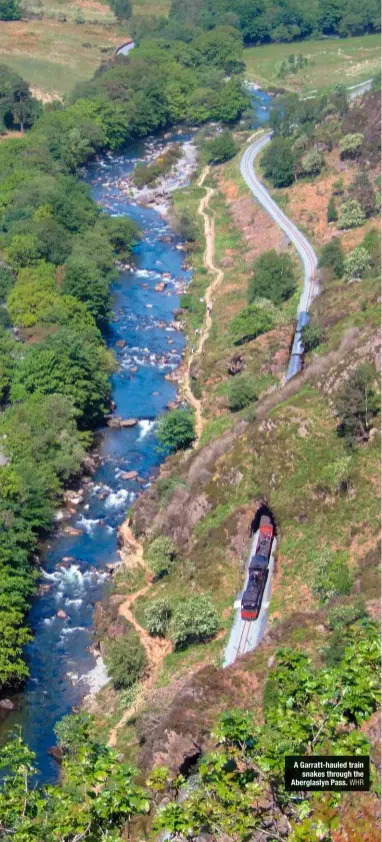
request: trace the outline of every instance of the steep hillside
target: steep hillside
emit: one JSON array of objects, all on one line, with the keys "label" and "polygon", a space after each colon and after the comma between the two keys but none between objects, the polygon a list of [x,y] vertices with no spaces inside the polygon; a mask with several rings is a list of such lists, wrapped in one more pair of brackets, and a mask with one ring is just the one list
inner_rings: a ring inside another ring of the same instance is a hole
[{"label": "steep hillside", "polygon": [[[132,612],[142,631],[150,627],[150,616],[157,616],[158,599],[167,606],[168,618],[187,597],[208,594],[220,618],[218,635],[206,632],[204,644],[195,642],[159,655],[156,689],[133,704],[119,721],[117,697],[105,692],[94,710],[106,733],[110,723],[118,723],[113,738],[118,745],[147,769],[165,763],[174,774],[188,769],[206,748],[212,748],[210,732],[219,713],[231,707],[266,716],[263,698],[272,699],[272,681],[280,647],[310,656],[312,670],[346,671],[343,660],[349,650],[357,657],[359,636],[379,617],[380,565],[378,486],[380,437],[377,392],[380,367],[378,200],[373,189],[373,205],[350,231],[326,220],[331,188],[339,211],[352,195],[352,185],[367,173],[367,183],[376,184],[378,169],[374,130],[376,94],[370,94],[338,117],[330,152],[321,139],[325,124],[318,117],[304,151],[319,147],[322,160],[319,174],[302,177],[273,195],[310,237],[319,251],[321,294],[314,303],[304,370],[288,384],[282,385],[292,337],[301,271],[296,256],[275,224],[255,205],[239,175],[239,157],[209,172],[202,188],[197,182],[174,198],[177,217],[194,219],[197,226],[190,255],[196,272],[190,289],[182,301],[188,328],[191,387],[202,412],[202,435],[196,448],[170,456],[153,486],[139,498],[121,535],[126,571],[116,578],[118,601],[128,592],[135,593]],[[261,646],[224,671],[220,665],[232,619],[234,597],[242,585],[251,527],[257,509],[266,503],[277,523],[278,546],[267,632]],[[273,323],[256,338],[245,337],[237,345],[237,317],[247,308],[248,294],[260,272],[259,257],[270,249],[291,260],[296,287],[283,302],[268,307]],[[204,297],[215,275],[204,266],[203,221],[200,214],[202,192],[209,190],[208,210],[214,246],[214,262],[224,273],[214,290],[211,328],[201,354],[197,354],[199,331],[204,329]],[[374,793],[364,794],[356,819],[370,841],[376,839],[378,805]],[[341,803],[339,828],[329,839],[360,839],[351,827],[356,802],[350,794]],[[160,575],[150,574],[150,545],[166,537],[174,559]],[[339,156],[341,137],[362,131],[362,144],[356,157]],[[362,728],[378,751],[378,731],[374,718]],[[365,264],[354,266],[354,248],[360,245],[366,255]],[[246,380],[245,399],[239,402],[232,384]],[[315,817],[325,810],[327,825],[330,799],[323,797]],[[141,563],[147,566],[146,587],[139,593]],[[341,261],[340,270],[325,246],[330,241]],[[357,725],[368,719],[371,709],[359,717]],[[342,753],[333,743],[328,753]],[[105,714],[105,698],[113,713]],[[345,735],[355,726],[344,726]],[[236,135],[240,145],[246,136]]]}]

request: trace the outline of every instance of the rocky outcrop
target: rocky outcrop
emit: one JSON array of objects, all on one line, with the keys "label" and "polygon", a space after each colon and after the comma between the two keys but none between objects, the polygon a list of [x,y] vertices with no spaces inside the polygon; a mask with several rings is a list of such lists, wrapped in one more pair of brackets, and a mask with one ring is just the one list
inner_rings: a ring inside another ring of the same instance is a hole
[{"label": "rocky outcrop", "polygon": [[232,376],[240,373],[244,370],[245,366],[245,358],[242,352],[236,352],[231,359],[228,368],[228,374]]},{"label": "rocky outcrop", "polygon": [[202,752],[201,746],[188,735],[181,735],[172,730],[165,730],[163,737],[163,744],[153,756],[154,766],[160,766],[167,765],[171,773],[175,775],[179,774],[187,774],[191,766],[195,764]]}]

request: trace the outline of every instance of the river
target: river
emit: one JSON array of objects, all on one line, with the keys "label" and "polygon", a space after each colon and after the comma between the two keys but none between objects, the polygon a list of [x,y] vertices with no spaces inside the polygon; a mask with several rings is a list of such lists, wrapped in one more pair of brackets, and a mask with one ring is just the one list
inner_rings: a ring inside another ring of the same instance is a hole
[{"label": "river", "polygon": [[[172,327],[173,311],[180,305],[175,281],[189,282],[191,273],[182,269],[185,254],[179,248],[179,238],[156,211],[130,201],[118,188],[117,181],[131,172],[137,161],[162,140],[150,140],[129,146],[123,153],[105,156],[88,167],[86,178],[94,198],[108,213],[128,215],[138,222],[144,233],[143,239],[134,250],[132,269],[121,271],[113,289],[113,314],[109,342],[117,355],[118,369],[111,379],[117,415],[141,419],[135,427],[120,429],[105,428],[102,432],[99,454],[102,460],[75,514],[53,533],[42,555],[42,584],[49,586],[43,594],[35,598],[29,619],[35,637],[26,650],[30,676],[24,691],[17,699],[19,709],[4,716],[2,739],[17,725],[21,725],[24,739],[35,753],[41,782],[57,780],[58,766],[46,751],[55,743],[54,726],[59,719],[79,705],[84,696],[102,682],[103,675],[102,664],[89,652],[94,606],[106,592],[110,579],[104,565],[117,560],[117,530],[140,491],[151,482],[163,458],[158,452],[155,431],[155,420],[176,397],[176,386],[164,377],[179,365],[185,342],[183,334]],[[255,121],[264,122],[270,98],[257,90]],[[141,482],[123,480],[121,473],[137,470]],[[154,288],[166,274],[167,287],[163,292],[156,292]],[[189,140],[187,136],[176,136],[178,142]],[[80,534],[67,534],[67,526]],[[57,617],[57,611],[65,612],[65,618]]]}]

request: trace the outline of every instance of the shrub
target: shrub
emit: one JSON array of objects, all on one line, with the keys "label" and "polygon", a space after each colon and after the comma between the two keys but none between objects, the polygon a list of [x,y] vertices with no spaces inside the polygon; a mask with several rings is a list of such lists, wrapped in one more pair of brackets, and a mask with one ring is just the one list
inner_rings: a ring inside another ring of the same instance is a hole
[{"label": "shrub", "polygon": [[347,280],[354,278],[362,277],[366,269],[370,266],[371,260],[369,252],[362,246],[358,246],[344,259],[344,275]]},{"label": "shrub", "polygon": [[379,401],[373,387],[373,383],[375,371],[371,365],[364,363],[351,373],[338,392],[335,401],[335,407],[340,420],[337,429],[338,434],[344,438],[349,447],[353,447],[357,441],[367,441],[368,439],[374,416],[379,412]]},{"label": "shrub", "polygon": [[344,269],[344,254],[342,244],[339,238],[332,238],[322,249],[321,255],[318,264],[319,268],[330,269],[333,275],[338,278],[342,277]]},{"label": "shrub", "polygon": [[238,376],[231,380],[229,384],[228,401],[229,399],[229,407],[231,411],[237,411],[242,409],[257,400],[257,391],[254,379],[248,374],[241,374]]},{"label": "shrub", "polygon": [[313,324],[309,322],[302,330],[302,341],[305,351],[308,352],[319,346],[322,340],[324,333],[323,329],[318,325]]},{"label": "shrub", "polygon": [[175,549],[171,539],[165,536],[160,536],[151,542],[145,555],[148,564],[155,575],[157,579],[168,573],[174,565],[175,561]]},{"label": "shrub", "polygon": [[316,175],[321,172],[322,163],[322,159],[320,154],[317,149],[313,149],[305,154],[302,159],[301,164],[302,173],[308,175]]},{"label": "shrub", "polygon": [[238,345],[247,342],[268,331],[272,330],[275,324],[276,320],[274,313],[274,308],[270,302],[262,302],[256,301],[245,308],[232,320],[230,328],[233,342]]},{"label": "shrub", "polygon": [[336,605],[328,610],[328,621],[330,628],[334,630],[340,627],[345,627],[351,624],[360,618],[366,615],[366,608],[363,599],[359,599],[354,604]]},{"label": "shrub", "polygon": [[254,274],[249,281],[248,294],[249,303],[253,302],[255,298],[262,297],[268,298],[277,306],[289,298],[296,291],[296,283],[295,272],[293,262],[290,256],[286,254],[278,254],[274,248],[263,253],[255,262],[254,267]]},{"label": "shrub", "polygon": [[327,209],[327,221],[330,223],[338,220],[338,213],[337,211],[334,197],[332,196],[329,201]]},{"label": "shrub", "polygon": [[362,225],[365,221],[365,215],[358,201],[354,200],[349,200],[342,205],[338,226],[341,229],[348,229]]},{"label": "shrub", "polygon": [[131,629],[127,635],[120,637],[109,642],[105,654],[105,661],[107,669],[115,689],[125,689],[130,687],[138,681],[143,675],[146,665],[146,654],[144,649],[135,630]]},{"label": "shrub", "polygon": [[78,714],[70,714],[65,716],[55,725],[54,730],[58,743],[65,753],[76,754],[83,744],[89,740],[92,723],[92,717],[87,711],[82,711]]},{"label": "shrub", "polygon": [[174,643],[176,650],[183,649],[193,643],[198,643],[207,640],[215,635],[219,628],[219,618],[216,610],[211,601],[209,595],[204,595],[191,597],[178,604],[170,624],[170,635]]},{"label": "shrub", "polygon": [[192,414],[189,410],[183,409],[175,409],[163,416],[159,421],[157,429],[157,438],[162,449],[172,452],[190,447],[195,438],[194,419]]},{"label": "shrub", "polygon": [[312,587],[313,592],[319,599],[321,603],[324,603],[334,596],[339,595],[345,595],[350,592],[352,585],[352,579],[350,571],[346,562],[341,553],[334,553],[328,548],[324,548],[315,560]]},{"label": "shrub", "polygon": [[339,144],[340,156],[342,159],[347,158],[355,158],[357,153],[361,146],[364,138],[363,134],[359,133],[355,133],[353,134],[347,134],[341,139]]},{"label": "shrub", "polygon": [[349,188],[349,197],[359,202],[360,206],[366,217],[369,217],[375,213],[376,209],[376,195],[372,184],[368,176],[365,172],[359,172],[352,183]]},{"label": "shrub", "polygon": [[207,161],[210,163],[222,163],[229,160],[234,157],[237,151],[236,145],[232,133],[228,130],[224,130],[215,138],[206,142],[206,147]]},{"label": "shrub", "polygon": [[175,549],[170,537],[169,539],[164,535],[160,535],[159,538],[156,538],[151,542],[145,555],[147,563],[155,575],[157,579],[169,572],[174,565],[175,561]]},{"label": "shrub", "polygon": [[290,185],[294,179],[294,159],[292,149],[292,144],[289,139],[281,137],[276,137],[268,146],[261,159],[261,163],[264,169],[265,177],[270,179],[275,187],[284,187]]},{"label": "shrub", "polygon": [[146,609],[144,617],[146,626],[151,636],[160,636],[165,637],[172,613],[171,605],[166,598],[158,598],[149,604]]}]

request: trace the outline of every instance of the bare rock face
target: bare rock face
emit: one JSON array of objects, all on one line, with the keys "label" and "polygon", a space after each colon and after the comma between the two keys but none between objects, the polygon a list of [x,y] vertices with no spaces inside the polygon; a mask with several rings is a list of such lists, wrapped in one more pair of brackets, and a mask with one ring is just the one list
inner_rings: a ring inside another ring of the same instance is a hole
[{"label": "bare rock face", "polygon": [[185,774],[200,756],[202,751],[201,746],[188,735],[179,734],[171,730],[166,730],[163,735],[162,746],[154,755],[154,764],[161,766],[168,766],[172,774]]}]

